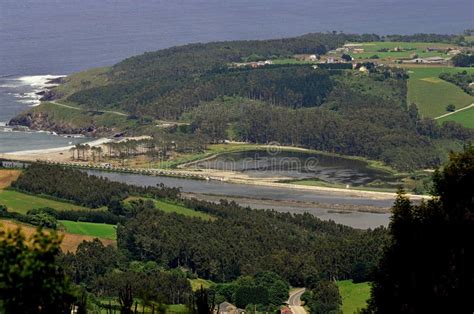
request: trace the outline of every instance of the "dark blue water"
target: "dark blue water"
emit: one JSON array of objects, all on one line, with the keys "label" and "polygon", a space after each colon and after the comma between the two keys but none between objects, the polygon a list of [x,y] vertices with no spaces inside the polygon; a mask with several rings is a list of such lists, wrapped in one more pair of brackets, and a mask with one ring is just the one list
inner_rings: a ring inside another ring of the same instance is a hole
[{"label": "dark blue water", "polygon": [[[243,39],[261,39],[300,35],[305,33],[336,30],[357,33],[367,32],[380,34],[429,32],[442,33],[458,33],[467,28],[473,28],[473,2],[469,0],[323,0],[316,1],[292,0],[159,0],[155,1],[143,0],[0,0],[0,122],[6,121],[35,102],[34,92],[38,88],[25,83],[32,79],[18,80],[25,76],[53,74],[67,74],[93,67],[113,64],[132,55],[185,43]],[[27,141],[20,144],[23,148],[29,149]]]},{"label": "dark blue water", "polygon": [[126,57],[143,52],[185,43],[222,40],[268,38],[298,35],[309,32],[340,30],[347,32],[359,33],[366,32],[383,34],[390,33],[416,33],[421,32],[458,33],[467,28],[473,28],[473,2],[469,0],[307,0],[177,0],[170,1],[128,0],[1,0],[0,5],[0,75],[64,74],[96,66],[112,64]]}]

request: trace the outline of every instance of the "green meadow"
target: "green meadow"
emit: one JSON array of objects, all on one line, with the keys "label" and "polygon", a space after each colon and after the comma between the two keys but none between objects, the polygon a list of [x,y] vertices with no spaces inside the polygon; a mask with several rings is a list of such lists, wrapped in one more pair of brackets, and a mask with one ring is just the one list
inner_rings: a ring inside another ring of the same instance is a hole
[{"label": "green meadow", "polygon": [[[381,59],[389,59],[410,58],[414,54],[418,55],[418,57],[430,57],[437,56],[446,57],[446,53],[435,51],[426,51],[427,48],[439,48],[444,49],[450,47],[455,47],[454,45],[439,43],[408,42],[367,42],[365,43],[360,43],[364,51],[363,53],[351,53],[351,56],[357,59],[366,59],[376,55]],[[402,48],[402,51],[397,52],[395,51],[381,52],[378,50],[385,49],[392,50],[397,47]]]},{"label": "green meadow", "polygon": [[87,208],[66,202],[62,202],[39,196],[35,196],[12,190],[0,190],[0,204],[4,205],[11,211],[18,212],[24,214],[29,210],[36,208],[49,207],[58,210],[83,210],[87,209]]},{"label": "green meadow", "polygon": [[367,305],[367,301],[370,296],[370,286],[368,282],[360,283],[353,283],[352,280],[345,280],[339,281],[337,283],[342,300],[342,312],[345,314],[351,314],[355,313],[359,309],[364,309]]},{"label": "green meadow", "polygon": [[[188,208],[176,203],[169,201],[152,199],[157,209],[167,213],[174,213],[182,215],[189,217],[199,218],[205,220],[212,220],[216,218],[211,215]],[[129,197],[126,201],[131,201],[137,199],[145,199],[138,197]]]},{"label": "green meadow", "polygon": [[471,108],[457,112],[445,117],[439,119],[437,120],[441,123],[447,121],[454,121],[459,123],[466,127],[470,128],[474,128],[474,107],[471,107]]},{"label": "green meadow", "polygon": [[201,287],[201,285],[203,289],[207,289],[213,285],[213,282],[209,280],[207,280],[200,278],[196,278],[198,279],[189,279],[193,291],[196,291],[200,289]]},{"label": "green meadow", "polygon": [[453,84],[440,79],[439,74],[444,72],[451,73],[457,73],[465,70],[470,73],[474,73],[474,68],[435,67],[411,67],[407,69],[410,77],[408,81],[408,103],[415,103],[418,107],[419,111],[422,116],[433,118],[447,113],[446,107],[449,103],[455,105],[456,109],[460,109],[474,103],[474,97],[467,94],[460,88]]},{"label": "green meadow", "polygon": [[76,234],[95,237],[116,240],[116,226],[107,224],[98,223],[82,222],[78,222],[61,220],[59,221],[64,228],[66,232],[72,234]]}]

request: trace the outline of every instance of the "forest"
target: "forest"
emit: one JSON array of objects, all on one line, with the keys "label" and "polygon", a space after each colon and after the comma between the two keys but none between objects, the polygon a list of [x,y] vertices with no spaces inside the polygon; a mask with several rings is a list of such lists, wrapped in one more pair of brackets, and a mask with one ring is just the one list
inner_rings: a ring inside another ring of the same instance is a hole
[{"label": "forest", "polygon": [[[324,222],[309,214],[298,214],[280,213],[270,210],[252,210],[224,200],[216,203],[181,198],[177,190],[164,187],[148,188],[116,183],[72,169],[40,164],[33,164],[25,170],[13,186],[22,191],[52,196],[72,201],[77,204],[85,204],[108,207],[89,212],[63,212],[50,209],[35,210],[28,215],[40,214],[66,220],[87,220],[93,222],[117,222],[117,239],[119,251],[130,259],[144,262],[153,261],[166,269],[181,268],[200,277],[218,282],[228,282],[244,275],[253,275],[266,270],[273,271],[293,285],[305,285],[320,279],[343,279],[356,277],[367,278],[370,270],[376,263],[382,246],[386,238],[386,231],[382,228],[367,231],[357,230],[330,222]],[[209,214],[217,219],[207,220],[158,211],[153,202],[139,199],[125,204],[124,199],[131,195],[149,198],[166,199],[177,202],[188,208]],[[103,203],[97,203],[96,199],[101,199]],[[105,184],[111,188],[105,189]]]}]

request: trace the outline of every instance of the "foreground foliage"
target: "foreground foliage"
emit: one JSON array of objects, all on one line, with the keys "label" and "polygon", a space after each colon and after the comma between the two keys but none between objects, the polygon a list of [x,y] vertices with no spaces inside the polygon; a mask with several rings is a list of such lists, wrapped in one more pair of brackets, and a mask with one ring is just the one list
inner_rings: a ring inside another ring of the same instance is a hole
[{"label": "foreground foliage", "polygon": [[474,208],[474,147],[470,146],[461,153],[451,155],[450,161],[442,171],[436,171],[434,178],[434,198],[419,205],[414,205],[401,193],[395,202],[390,229],[392,239],[382,258],[374,279],[369,311],[376,313],[469,313],[473,311],[472,302],[467,297],[472,289],[473,268]]},{"label": "foreground foliage", "polygon": [[20,229],[13,231],[0,230],[0,312],[5,313],[67,313],[71,311],[71,306],[76,300],[72,286],[64,274],[62,267],[55,263],[56,257],[60,250],[61,237],[54,233],[47,234],[40,230],[28,239],[21,233]]}]

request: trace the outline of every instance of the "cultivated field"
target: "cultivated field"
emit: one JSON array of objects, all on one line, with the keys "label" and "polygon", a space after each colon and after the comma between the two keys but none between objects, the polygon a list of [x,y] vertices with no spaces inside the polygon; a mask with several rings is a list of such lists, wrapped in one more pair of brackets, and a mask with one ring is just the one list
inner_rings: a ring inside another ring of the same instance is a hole
[{"label": "cultivated field", "polygon": [[10,190],[0,190],[0,204],[7,206],[9,211],[18,212],[24,214],[30,209],[39,208],[49,207],[58,210],[84,210],[88,208],[66,202],[62,202],[50,199],[32,195],[27,194],[16,191]]},{"label": "cultivated field", "polygon": [[[64,251],[75,252],[79,244],[85,241],[91,241],[96,237],[81,235],[72,234],[60,232],[58,232],[64,236],[63,240],[61,244],[61,249]],[[34,233],[36,229],[36,227],[9,220],[0,220],[0,228],[4,228],[9,230],[14,229],[21,227],[22,231],[27,237]],[[116,241],[109,239],[99,239],[105,245],[116,245]]]},{"label": "cultivated field", "polygon": [[116,240],[116,226],[107,224],[99,223],[79,222],[60,220],[61,225],[64,227],[66,232],[70,234],[75,234],[88,236],[101,238],[106,239]]},{"label": "cultivated field", "polygon": [[18,170],[0,169],[0,189],[3,189],[11,185],[12,182],[16,180],[19,176],[21,172]]},{"label": "cultivated field", "polygon": [[346,280],[342,281],[338,281],[337,284],[343,301],[342,310],[344,314],[351,314],[355,313],[357,309],[361,309],[366,307],[368,305],[366,303],[370,296],[370,286],[368,282],[355,284],[350,280]]},{"label": "cultivated field", "polygon": [[444,72],[451,73],[457,73],[465,70],[470,73],[474,73],[474,68],[469,68],[437,67],[411,67],[407,68],[410,77],[408,81],[408,103],[413,103],[417,104],[419,111],[422,116],[433,118],[447,113],[446,108],[448,104],[456,105],[456,109],[460,109],[474,103],[474,98],[466,93],[460,88],[453,84],[440,79],[439,74]]},{"label": "cultivated field", "polygon": [[[432,56],[448,57],[444,52],[432,51],[426,52],[427,48],[437,48],[441,49],[454,48],[457,46],[448,44],[438,43],[410,42],[367,42],[365,43],[359,43],[364,50],[364,53],[350,53],[350,55],[356,59],[368,59],[375,55],[376,55],[381,59],[386,59],[393,60],[402,58],[405,59],[410,59],[415,54],[419,57],[434,57]],[[393,51],[396,47],[400,47],[402,51]],[[387,49],[387,52],[381,52],[380,49]]]}]

